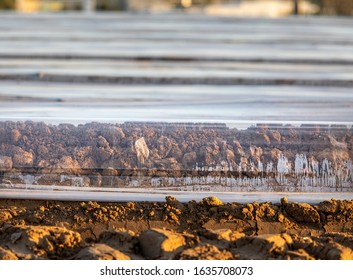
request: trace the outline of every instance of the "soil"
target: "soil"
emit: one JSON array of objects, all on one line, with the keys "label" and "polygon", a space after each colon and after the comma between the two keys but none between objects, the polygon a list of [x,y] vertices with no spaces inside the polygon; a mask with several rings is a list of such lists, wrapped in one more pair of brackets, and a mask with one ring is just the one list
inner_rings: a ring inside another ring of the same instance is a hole
[{"label": "soil", "polygon": [[284,198],[278,203],[260,203],[254,202],[249,204],[225,203],[214,197],[205,198],[200,202],[191,201],[187,203],[181,203],[173,197],[166,197],[166,202],[144,203],[129,202],[117,203],[5,200],[0,200],[0,259],[203,259],[297,259],[301,260],[320,259],[353,259],[353,201],[330,200],[314,205],[292,202]]}]

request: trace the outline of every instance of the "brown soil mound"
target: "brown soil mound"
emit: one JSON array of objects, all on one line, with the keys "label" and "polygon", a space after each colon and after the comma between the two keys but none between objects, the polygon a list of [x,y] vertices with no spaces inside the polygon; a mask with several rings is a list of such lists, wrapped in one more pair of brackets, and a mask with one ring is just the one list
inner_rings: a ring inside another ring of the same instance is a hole
[{"label": "brown soil mound", "polygon": [[344,201],[332,200],[313,205],[289,202],[285,198],[275,204],[254,202],[250,204],[229,203],[225,204],[217,198],[206,198],[199,202],[181,203],[172,197],[166,197],[166,202],[144,203],[129,202],[125,203],[70,202],[46,201],[0,200],[0,259],[353,259],[353,201]]}]

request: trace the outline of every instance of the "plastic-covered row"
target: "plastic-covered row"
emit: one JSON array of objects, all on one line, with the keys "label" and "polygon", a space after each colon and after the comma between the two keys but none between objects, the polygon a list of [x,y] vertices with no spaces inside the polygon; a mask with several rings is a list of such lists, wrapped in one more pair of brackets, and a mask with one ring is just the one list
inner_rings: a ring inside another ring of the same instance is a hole
[{"label": "plastic-covered row", "polygon": [[353,129],[351,124],[291,124],[241,123],[195,123],[129,122],[115,123],[91,122],[76,125],[67,123],[55,124],[48,122],[20,121],[10,121],[2,120],[0,124],[0,187],[5,188],[18,188],[55,186],[59,189],[67,187],[114,188],[132,188],[183,191],[237,191],[322,192],[353,191]]}]

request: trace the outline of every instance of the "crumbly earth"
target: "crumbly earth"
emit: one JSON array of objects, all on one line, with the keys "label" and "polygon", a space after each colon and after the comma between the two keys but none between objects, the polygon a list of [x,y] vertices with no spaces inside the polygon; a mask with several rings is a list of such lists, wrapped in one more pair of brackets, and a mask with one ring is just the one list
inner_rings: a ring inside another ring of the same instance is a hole
[{"label": "crumbly earth", "polygon": [[247,259],[297,259],[301,260],[320,259],[353,259],[353,201],[330,200],[314,205],[292,202],[284,198],[278,204],[253,202],[249,204],[225,203],[214,197],[205,198],[200,202],[191,201],[183,204],[172,197],[166,197],[166,202],[144,203],[130,202],[120,203],[76,202],[9,200],[0,200],[0,259],[8,260],[15,259],[166,259],[200,259],[204,260]]}]

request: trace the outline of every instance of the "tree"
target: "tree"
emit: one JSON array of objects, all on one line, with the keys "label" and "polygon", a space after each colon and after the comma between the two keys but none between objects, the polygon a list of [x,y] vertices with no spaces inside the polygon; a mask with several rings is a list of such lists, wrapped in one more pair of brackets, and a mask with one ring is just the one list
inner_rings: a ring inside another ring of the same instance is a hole
[{"label": "tree", "polygon": [[0,10],[3,9],[14,9],[15,7],[15,0],[0,0]]},{"label": "tree", "polygon": [[341,15],[353,15],[353,0],[311,0],[309,1],[317,5],[320,9],[320,14]]},{"label": "tree", "polygon": [[294,15],[298,15],[299,13],[299,0],[293,0],[293,13]]}]

